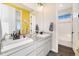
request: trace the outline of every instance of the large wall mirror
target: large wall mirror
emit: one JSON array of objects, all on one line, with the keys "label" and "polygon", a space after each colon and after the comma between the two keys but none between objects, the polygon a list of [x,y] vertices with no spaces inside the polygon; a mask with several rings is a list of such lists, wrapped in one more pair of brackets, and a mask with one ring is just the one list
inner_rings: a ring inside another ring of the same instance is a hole
[{"label": "large wall mirror", "polygon": [[1,18],[0,16],[1,21],[2,35],[3,38],[5,35],[6,34],[12,34],[13,32],[18,30],[19,32],[21,29],[21,11],[20,10],[16,10],[15,8],[8,6],[4,4],[0,4],[0,14]]},{"label": "large wall mirror", "polygon": [[16,30],[21,32],[21,11],[20,10],[16,10]]}]

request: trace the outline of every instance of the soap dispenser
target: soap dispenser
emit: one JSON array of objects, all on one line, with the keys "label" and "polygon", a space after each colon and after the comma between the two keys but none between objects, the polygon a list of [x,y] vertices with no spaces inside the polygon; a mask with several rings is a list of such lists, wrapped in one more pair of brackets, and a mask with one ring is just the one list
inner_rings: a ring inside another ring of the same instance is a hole
[{"label": "soap dispenser", "polygon": [[49,31],[53,31],[53,26],[54,26],[52,21],[50,24]]},{"label": "soap dispenser", "polygon": [[36,25],[36,33],[40,32],[39,31],[39,27],[37,23]]}]

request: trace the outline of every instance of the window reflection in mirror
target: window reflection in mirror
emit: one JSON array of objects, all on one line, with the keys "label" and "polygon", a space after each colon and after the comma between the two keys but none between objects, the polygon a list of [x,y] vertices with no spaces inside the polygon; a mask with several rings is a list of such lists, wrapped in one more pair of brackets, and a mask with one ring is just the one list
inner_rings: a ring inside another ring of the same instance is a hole
[{"label": "window reflection in mirror", "polygon": [[16,11],[16,29],[20,34],[21,26],[21,12],[17,10]]}]

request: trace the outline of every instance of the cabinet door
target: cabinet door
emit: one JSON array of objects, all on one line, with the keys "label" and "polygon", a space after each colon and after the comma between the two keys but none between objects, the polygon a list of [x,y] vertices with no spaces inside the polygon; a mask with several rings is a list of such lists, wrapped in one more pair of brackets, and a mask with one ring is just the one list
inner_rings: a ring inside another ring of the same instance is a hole
[{"label": "cabinet door", "polygon": [[28,47],[27,47],[17,51],[10,56],[25,56],[29,54],[30,53],[31,54],[33,50],[33,45]]}]

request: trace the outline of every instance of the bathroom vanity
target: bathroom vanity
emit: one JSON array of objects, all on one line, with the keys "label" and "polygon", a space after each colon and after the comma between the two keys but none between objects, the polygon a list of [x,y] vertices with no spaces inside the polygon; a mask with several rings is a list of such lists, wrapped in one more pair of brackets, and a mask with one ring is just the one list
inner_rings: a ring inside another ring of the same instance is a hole
[{"label": "bathroom vanity", "polygon": [[[48,55],[46,54],[50,51],[51,47],[52,44],[50,43],[52,42],[51,39],[52,36],[50,34],[46,33],[37,34],[34,36],[32,36],[32,35],[28,37],[28,36],[24,38],[17,39],[14,37],[17,35],[10,35],[12,34],[18,30],[20,31],[21,29],[21,24],[22,26],[21,22],[22,12],[21,10],[18,10],[12,7],[8,6],[4,4],[0,4],[0,13],[1,11],[0,17],[1,25],[0,29],[2,29],[1,33],[2,31],[2,33],[0,37],[1,41],[0,39],[1,42],[0,43],[1,48],[0,46],[0,55],[7,56],[39,56],[43,55],[41,56]],[[36,17],[32,15],[31,14],[31,19],[30,20],[32,25],[30,25],[31,29],[30,30],[31,33],[35,32],[35,24],[36,26],[34,19],[36,19]],[[12,39],[14,38],[8,38],[8,39],[4,37],[8,36],[5,34],[8,34],[16,39],[14,40]],[[24,31],[23,35],[24,34],[26,34],[26,29],[22,31]],[[22,22],[26,22],[28,21],[24,21]],[[5,40],[1,40],[4,39],[5,38]]]},{"label": "bathroom vanity", "polygon": [[47,55],[47,54],[51,49],[51,35],[49,34],[44,34],[40,35],[42,34],[38,34],[34,36],[29,38],[30,37],[22,38],[17,40],[13,40],[13,43],[11,40],[11,43],[4,44],[7,42],[3,42],[2,44],[3,44],[1,51],[1,55],[6,56],[43,56]]}]

